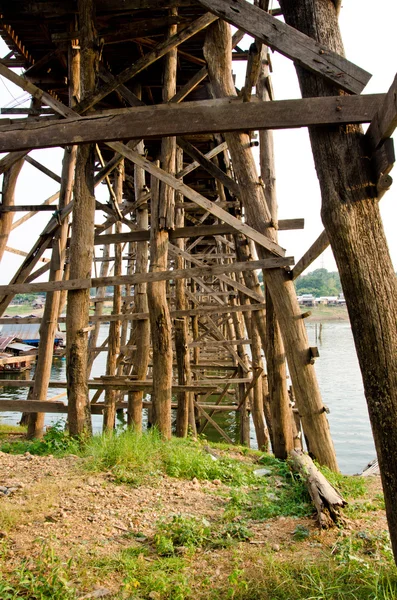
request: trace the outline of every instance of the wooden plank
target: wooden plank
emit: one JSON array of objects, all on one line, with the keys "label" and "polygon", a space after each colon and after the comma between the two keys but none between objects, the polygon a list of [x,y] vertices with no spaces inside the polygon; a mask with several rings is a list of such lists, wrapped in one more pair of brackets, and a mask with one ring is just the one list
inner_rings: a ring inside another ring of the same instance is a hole
[{"label": "wooden plank", "polygon": [[368,129],[365,136],[372,150],[376,149],[381,145],[384,140],[392,135],[397,126],[397,74],[394,80],[382,103],[377,112],[374,116]]},{"label": "wooden plank", "polygon": [[227,0],[199,0],[201,5],[218,16],[289,58],[299,65],[323,77],[338,87],[355,94],[360,94],[370,79],[371,75],[345,58],[333,52],[328,48],[257,7],[250,4],[245,0],[235,0],[231,2]]},{"label": "wooden plank", "polygon": [[15,124],[0,127],[0,152],[59,146],[92,142],[119,140],[150,139],[168,136],[235,131],[297,128],[315,125],[322,125],[370,122],[384,99],[384,93],[360,96],[332,96],[268,102],[252,101],[244,104],[244,110],[240,99],[233,98],[140,107],[117,109],[79,118],[72,110],[68,117],[61,121],[57,120],[46,121],[43,117],[39,123],[26,120]]},{"label": "wooden plank", "polygon": [[[112,381],[101,380],[88,380],[88,385],[89,389],[108,388],[132,390],[142,390],[151,393],[153,382],[149,380],[145,381],[139,381],[125,380],[116,382],[112,380]],[[216,390],[219,385],[219,380],[213,381],[199,381],[184,386],[180,386],[176,384],[172,386],[173,392],[182,391],[207,391],[211,389]],[[0,387],[8,387],[17,388],[21,387],[25,388],[29,388],[33,386],[34,380],[0,380]],[[67,381],[50,381],[48,387],[52,388],[67,389]]]},{"label": "wooden plank", "polygon": [[[265,304],[246,304],[239,306],[231,306],[227,305],[201,305],[200,308],[192,309],[170,311],[170,317],[175,318],[189,316],[213,314],[225,314],[237,312],[249,312],[259,310],[263,310]],[[123,313],[115,315],[91,315],[89,319],[91,323],[100,322],[109,322],[117,320],[129,321],[140,320],[149,318],[149,313]],[[0,317],[0,324],[16,324],[41,323],[41,317],[23,317],[19,318],[13,317]],[[66,323],[66,317],[58,317],[58,323]]]},{"label": "wooden plank", "polygon": [[[0,400],[0,412],[23,412],[30,413],[43,412],[51,414],[67,414],[67,404],[50,399],[46,401],[20,400],[8,399],[7,400]],[[229,412],[236,411],[236,405],[213,405],[209,403],[198,403],[199,407],[213,411],[220,412]],[[90,404],[91,414],[102,414],[105,407],[105,402],[99,402]],[[117,402],[116,409],[128,409],[128,402]],[[142,408],[150,408],[153,404],[149,401],[142,401]],[[172,403],[170,408],[177,409],[177,403]]]},{"label": "wooden plank", "polygon": [[324,230],[313,244],[309,249],[297,263],[292,272],[292,279],[295,279],[313,263],[322,253],[329,245],[328,236]]},{"label": "wooden plank", "polygon": [[61,177],[31,157],[26,155],[25,162],[27,162],[33,166],[41,172],[59,183],[61,183]]},{"label": "wooden plank", "polygon": [[0,213],[11,212],[45,212],[51,211],[53,212],[57,210],[58,206],[40,205],[16,205],[4,207],[0,205]]},{"label": "wooden plank", "polygon": [[141,155],[119,142],[113,142],[108,145],[118,153],[123,155],[130,160],[147,171],[161,181],[165,183],[206,210],[210,213],[231,226],[237,231],[245,235],[274,254],[281,256],[285,256],[285,250],[268,238],[242,222],[185,184],[168,173],[161,169]]},{"label": "wooden plank", "polygon": [[230,264],[231,265],[218,265],[210,266],[206,265],[200,268],[196,268],[147,273],[140,273],[132,275],[125,275],[113,277],[103,277],[87,279],[78,279],[55,282],[22,283],[18,284],[0,285],[0,294],[11,294],[83,289],[87,289],[94,287],[108,286],[143,283],[151,281],[157,281],[189,278],[193,277],[218,275],[243,270],[271,269],[289,266],[294,263],[294,259],[291,257],[284,258],[280,257],[256,261]]}]

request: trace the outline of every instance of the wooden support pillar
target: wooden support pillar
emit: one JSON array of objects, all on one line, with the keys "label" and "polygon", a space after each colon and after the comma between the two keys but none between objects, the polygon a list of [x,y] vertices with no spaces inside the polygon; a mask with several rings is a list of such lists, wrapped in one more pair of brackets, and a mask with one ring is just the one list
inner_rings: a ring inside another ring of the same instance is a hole
[{"label": "wooden support pillar", "polygon": [[[148,297],[153,354],[153,423],[165,438],[171,438],[171,415],[172,367],[173,357],[171,333],[171,322],[166,295],[166,281],[148,283]],[[174,190],[161,181],[158,195],[152,193],[151,216],[151,231],[150,246],[151,272],[167,270],[169,230],[174,228]],[[164,57],[164,69],[163,102],[167,102],[176,94],[177,56],[177,51],[175,47]],[[162,139],[161,152],[161,168],[175,175],[176,139],[171,137]],[[177,33],[177,26],[173,25],[168,28],[168,38]],[[171,16],[176,15],[176,9],[171,9]]]},{"label": "wooden support pillar", "polygon": [[[148,319],[142,320],[137,320],[132,326],[132,332],[131,339],[135,338],[136,349],[133,353],[133,363],[132,374],[139,380],[146,380],[149,361],[150,341],[150,324]],[[142,409],[143,391],[130,391],[128,394],[128,425],[138,431],[142,431]],[[147,283],[142,283],[134,286],[134,312],[141,313],[148,313]],[[143,241],[136,244],[136,250],[135,273],[143,273],[148,271],[148,242]],[[134,172],[135,201],[139,201],[145,192],[145,171],[141,168],[135,165]],[[139,229],[148,229],[148,216],[149,212],[146,204],[138,208],[136,212],[136,221]],[[137,151],[144,156],[144,144],[142,140],[137,147]]]},{"label": "wooden support pillar", "polygon": [[[88,336],[87,331],[89,312],[89,289],[69,291],[67,307],[67,362],[68,416],[69,430],[72,435],[78,435],[92,431],[87,380],[87,356]],[[77,157],[75,177],[73,217],[70,252],[70,279],[91,277],[91,270],[93,254],[95,206],[94,185],[94,144],[79,145]],[[81,100],[95,91],[98,53],[95,25],[95,0],[78,0],[81,70]]]},{"label": "wooden support pillar", "polygon": [[[311,452],[319,462],[334,470],[338,470],[336,457],[314,369],[310,362],[309,346],[305,327],[302,321],[294,287],[287,273],[280,269],[266,270],[265,279],[272,297],[283,338],[291,376],[304,429],[309,440]],[[241,196],[248,222],[264,235],[269,236],[269,227],[270,217],[262,187],[260,183],[251,149],[248,134],[228,133],[224,135],[231,155],[234,171],[240,184]],[[216,97],[235,96],[236,92],[232,77],[230,27],[223,21],[219,20],[208,28],[204,50],[213,91]],[[266,256],[263,249],[258,247],[258,253],[262,257]]]},{"label": "wooden support pillar", "polygon": [[[117,360],[120,349],[120,334],[121,324],[120,320],[112,320],[109,325],[108,352],[106,371],[107,376],[116,376]],[[103,431],[113,431],[115,425],[116,405],[118,394],[117,390],[113,389],[105,389],[105,404],[103,426]],[[118,205],[122,204],[124,173],[124,165],[123,162],[117,167],[114,178],[114,187],[115,201]],[[112,314],[119,315],[121,310],[121,285],[115,285],[113,293],[113,309]],[[122,253],[121,244],[115,244],[115,253],[114,276],[121,275],[122,269]],[[117,222],[115,226],[116,233],[121,233],[121,223]]]},{"label": "wooden support pillar", "polygon": [[[291,415],[289,400],[284,345],[275,311],[272,297],[266,284],[265,288],[266,300],[266,343],[264,347],[266,359],[268,380],[270,407],[272,426],[272,445],[274,454],[277,458],[285,459],[293,448],[293,441]],[[261,175],[264,186],[264,193],[271,219],[274,227],[271,231],[273,241],[278,242],[277,230],[278,212],[276,189],[276,176],[275,172],[273,134],[271,130],[259,132],[260,154],[260,167]],[[261,101],[271,101],[271,84],[268,53],[268,48],[265,46],[260,49],[261,61],[257,90],[257,95]]]},{"label": "wooden support pillar", "polygon": [[[174,318],[175,345],[178,376],[178,385],[188,385],[191,381],[190,360],[190,353],[188,347],[189,338],[188,333],[188,317]],[[194,413],[193,397],[193,393],[188,391],[178,393],[178,405],[176,423],[176,433],[178,437],[186,437],[188,433],[189,421],[189,412]],[[186,281],[181,279],[175,281],[175,310],[187,310],[186,287]],[[175,227],[180,228],[184,226],[185,222],[184,208],[175,208]],[[177,147],[176,162],[176,171],[179,172],[183,169],[183,150]],[[175,269],[185,268],[185,259],[178,254],[175,259]],[[183,251],[185,248],[185,242],[184,238],[180,238],[175,241],[175,245]],[[177,193],[175,198],[176,204],[183,202],[183,194]]]},{"label": "wooden support pillar", "polygon": [[[38,356],[34,378],[34,385],[28,395],[28,400],[47,400],[48,384],[50,379],[55,336],[57,329],[61,291],[47,292],[46,299],[40,331],[40,340]],[[68,233],[68,220],[65,219],[54,235],[49,277],[49,281],[62,281]],[[60,210],[68,205],[71,200],[72,187],[77,151],[76,145],[65,149],[62,170],[59,204]],[[43,433],[45,413],[31,413],[28,419],[28,438],[40,437]]]},{"label": "wooden support pillar", "polygon": [[[364,387],[380,468],[391,540],[395,557],[397,561],[397,513],[395,507],[397,488],[397,302],[396,277],[389,253],[376,196],[376,188],[367,153],[363,148],[363,134],[360,127],[353,125],[309,128],[314,160],[322,194],[322,219],[338,266],[363,379]],[[280,4],[287,23],[325,44],[333,51],[343,55],[343,46],[338,25],[337,12],[333,0],[301,0],[297,11],[296,2],[281,0]],[[339,91],[322,80],[299,69],[298,75],[303,96],[333,95]]]}]

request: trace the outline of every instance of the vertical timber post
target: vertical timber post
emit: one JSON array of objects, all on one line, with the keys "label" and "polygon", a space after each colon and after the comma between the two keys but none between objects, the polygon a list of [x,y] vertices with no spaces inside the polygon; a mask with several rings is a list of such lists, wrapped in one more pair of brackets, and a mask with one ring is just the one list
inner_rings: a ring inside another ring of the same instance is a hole
[{"label": "vertical timber post", "polygon": [[[150,324],[148,319],[141,319],[131,324],[135,340],[136,349],[133,353],[133,365],[132,374],[139,380],[146,380],[149,361],[150,343]],[[128,391],[128,426],[140,432],[142,429],[142,411],[143,391]],[[142,283],[134,285],[134,311],[138,313],[148,313],[147,283]],[[136,251],[135,272],[140,273],[147,272],[148,268],[148,242],[142,241],[136,243]],[[145,189],[145,171],[136,165],[134,167],[134,177],[135,199],[139,201]],[[149,213],[147,204],[138,208],[136,212],[136,221],[139,229],[148,229],[148,217]],[[138,152],[144,155],[144,144],[142,140],[137,147]]]},{"label": "vertical timber post", "polygon": [[[116,376],[117,359],[120,349],[120,334],[121,324],[120,320],[112,320],[109,325],[108,352],[106,371],[107,376]],[[103,431],[113,431],[115,425],[116,405],[118,393],[115,389],[106,389],[105,394],[105,404],[103,426]],[[122,161],[116,170],[114,178],[114,188],[115,198],[119,206],[122,202],[124,174],[124,164]],[[115,243],[115,254],[114,275],[119,276],[122,272],[122,249],[120,243]],[[121,285],[115,285],[113,295],[113,315],[119,315],[121,310]],[[121,233],[121,223],[117,222],[115,226],[116,233]]]},{"label": "vertical timber post", "polygon": [[[88,324],[89,310],[89,289],[69,291],[67,307],[67,376],[69,432],[73,435],[79,435],[85,432],[91,433],[92,429],[87,379],[87,349],[88,341],[86,329]],[[76,163],[72,233],[70,249],[70,278],[90,278],[93,254],[95,206],[94,185],[94,144],[86,144],[79,147]],[[98,53],[95,25],[95,0],[78,0],[81,68],[81,100],[95,90]]]},{"label": "vertical timber post", "polygon": [[[178,374],[178,385],[187,385],[190,381],[191,377],[190,364],[190,355],[188,347],[188,317],[174,318],[175,345]],[[189,410],[194,411],[192,392],[184,391],[178,393],[178,401],[176,425],[176,433],[178,437],[186,437],[188,433],[189,419]],[[175,310],[186,310],[187,306],[185,289],[186,281],[178,278],[175,282]],[[180,207],[176,206],[175,213],[175,228],[182,228],[185,222],[184,209]],[[177,147],[177,155],[176,170],[177,172],[183,169],[183,150]],[[185,268],[185,262],[182,256],[177,255],[175,261],[175,269],[181,269]],[[185,247],[185,242],[184,238],[178,238],[174,244],[183,251]],[[176,204],[183,202],[183,195],[179,193],[176,196]]]},{"label": "vertical timber post", "polygon": [[[322,194],[322,219],[338,266],[363,379],[365,394],[380,467],[391,540],[396,562],[397,558],[397,513],[394,506],[397,493],[397,296],[396,276],[390,257],[381,219],[368,153],[364,149],[362,128],[355,125],[336,126],[309,128],[314,160]],[[330,0],[300,0],[297,10],[296,2],[281,0],[280,4],[287,23],[302,31],[339,54],[344,52],[339,29],[335,3]],[[303,97],[338,95],[339,90],[299,68],[298,76]]]},{"label": "vertical timber post", "polygon": [[[293,441],[291,415],[287,383],[287,378],[284,345],[274,307],[272,297],[267,286],[265,286],[266,302],[266,343],[264,348],[266,358],[272,427],[272,445],[275,458],[285,459],[293,448]],[[260,169],[266,201],[274,229],[272,239],[277,242],[277,232],[278,210],[276,193],[273,134],[272,130],[263,130],[259,132],[260,154]],[[271,101],[269,91],[270,73],[267,47],[261,47],[261,64],[257,88],[257,96],[263,101]]]},{"label": "vertical timber post", "polygon": [[[336,471],[338,467],[335,453],[314,369],[310,362],[309,346],[305,327],[302,321],[293,283],[283,269],[271,269],[265,272],[265,280],[272,297],[284,342],[292,381],[304,429],[309,440],[311,452],[319,462]],[[265,235],[269,235],[270,216],[262,188],[259,184],[259,178],[250,146],[250,140],[248,134],[234,133],[226,133],[225,137],[231,156],[234,170],[240,185],[241,197],[246,213],[248,223]],[[235,96],[236,93],[232,77],[230,27],[223,21],[219,20],[207,29],[204,53],[207,62],[211,84],[216,97]],[[258,246],[258,253],[262,259],[268,255]]]}]

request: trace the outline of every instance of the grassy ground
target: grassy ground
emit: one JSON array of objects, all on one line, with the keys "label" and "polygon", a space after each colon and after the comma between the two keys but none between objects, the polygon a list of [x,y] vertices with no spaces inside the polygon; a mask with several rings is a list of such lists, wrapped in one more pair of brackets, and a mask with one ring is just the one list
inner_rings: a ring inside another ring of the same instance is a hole
[{"label": "grassy ground", "polygon": [[[397,597],[397,578],[387,533],[382,492],[378,477],[368,482],[362,478],[328,475],[350,502],[344,512],[343,527],[325,532],[319,531],[313,518],[311,505],[303,483],[292,474],[287,464],[255,451],[218,444],[208,446],[207,442],[175,439],[165,443],[153,432],[140,436],[130,433],[94,438],[82,444],[71,440],[57,427],[50,430],[42,442],[29,442],[0,427],[0,485],[13,491],[0,498],[0,599],[7,600],[20,598],[58,600],[97,597],[166,600],[198,599],[279,600],[301,599],[348,600],[388,600]],[[266,475],[254,474],[257,469],[266,469]]]}]

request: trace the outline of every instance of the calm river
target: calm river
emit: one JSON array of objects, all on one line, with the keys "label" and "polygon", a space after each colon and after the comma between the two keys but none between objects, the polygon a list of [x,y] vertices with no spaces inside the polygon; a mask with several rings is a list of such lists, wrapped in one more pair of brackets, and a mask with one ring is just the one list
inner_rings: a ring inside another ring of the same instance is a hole
[{"label": "calm river", "polygon": [[[307,323],[310,345],[319,347],[320,357],[316,362],[316,370],[324,402],[330,408],[329,421],[341,471],[346,474],[361,472],[368,462],[376,456],[361,379],[349,322],[336,322],[328,321],[323,323],[321,341],[315,341],[315,323]],[[65,380],[65,359],[56,359],[52,372],[52,380]],[[26,398],[26,389],[0,388],[0,398]],[[222,424],[232,438],[237,433],[233,415],[222,415]],[[103,352],[94,363],[93,377],[105,373],[106,356]],[[16,423],[20,417],[20,413],[3,413],[0,417],[3,422]],[[94,429],[100,432],[102,417],[93,416]],[[102,325],[98,345],[107,337],[107,325]],[[210,439],[216,439],[213,431],[208,426],[206,433]],[[46,417],[48,424],[58,419],[55,415]],[[51,389],[51,395],[55,395],[63,390]],[[255,445],[254,430],[251,430],[252,445]]]}]

